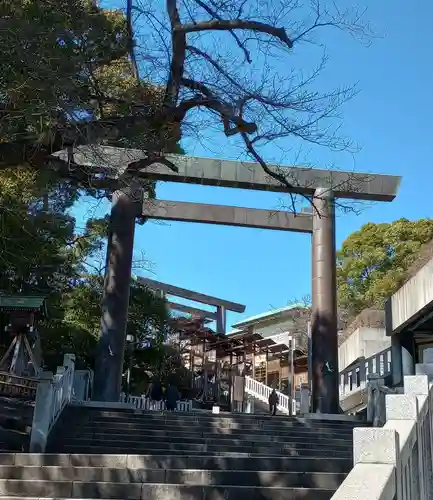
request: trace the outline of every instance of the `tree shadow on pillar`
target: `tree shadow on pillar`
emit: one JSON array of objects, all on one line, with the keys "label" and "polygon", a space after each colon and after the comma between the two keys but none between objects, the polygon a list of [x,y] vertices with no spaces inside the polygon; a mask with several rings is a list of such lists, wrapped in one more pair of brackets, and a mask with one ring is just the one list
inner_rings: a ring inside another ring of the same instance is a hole
[{"label": "tree shadow on pillar", "polygon": [[312,351],[312,409],[314,413],[318,413],[337,414],[341,412],[339,404],[339,384],[338,361],[338,345],[337,326],[325,315],[315,314],[312,319],[311,341]]}]

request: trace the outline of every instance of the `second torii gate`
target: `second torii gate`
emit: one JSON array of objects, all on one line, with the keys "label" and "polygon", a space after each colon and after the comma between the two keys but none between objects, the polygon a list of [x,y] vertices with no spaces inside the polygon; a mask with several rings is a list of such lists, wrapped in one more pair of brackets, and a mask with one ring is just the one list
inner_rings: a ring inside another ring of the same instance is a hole
[{"label": "second torii gate", "polygon": [[245,305],[232,302],[175,286],[171,284],[164,283],[148,278],[138,277],[137,280],[143,286],[155,291],[160,291],[165,295],[171,295],[212,306],[216,307],[216,312],[210,312],[171,302],[168,302],[169,307],[190,313],[198,312],[203,317],[211,319],[215,319],[217,326],[217,333],[222,334],[226,333],[226,310],[241,313],[245,312]]}]

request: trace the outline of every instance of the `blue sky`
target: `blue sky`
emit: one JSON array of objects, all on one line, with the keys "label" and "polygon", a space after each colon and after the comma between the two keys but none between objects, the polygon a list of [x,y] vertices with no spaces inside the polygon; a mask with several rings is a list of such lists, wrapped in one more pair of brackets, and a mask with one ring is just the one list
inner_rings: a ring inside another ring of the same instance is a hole
[{"label": "blue sky", "polygon": [[[343,108],[343,130],[362,147],[361,151],[354,156],[347,154],[334,155],[325,150],[311,152],[311,158],[317,166],[326,166],[333,162],[341,169],[403,175],[399,196],[391,203],[365,206],[360,214],[339,214],[337,221],[337,247],[352,232],[368,222],[389,222],[402,217],[413,219],[432,216],[433,146],[432,136],[433,96],[433,67],[427,55],[433,46],[433,3],[428,0],[407,1],[397,0],[369,0],[362,3],[368,7],[367,16],[379,35],[368,48],[335,31],[327,31],[326,41],[330,62],[322,78],[325,86],[335,87],[358,82],[360,94]],[[294,299],[310,293],[311,283],[310,236],[281,232],[194,224],[150,222],[136,229],[135,251],[139,258],[142,251],[152,266],[152,272],[142,273],[155,279],[247,305],[245,315],[229,314],[228,325],[243,318],[285,305]],[[157,187],[157,197],[164,199],[264,208],[277,208],[281,202],[280,195],[240,190],[162,183]],[[216,137],[206,144],[185,144],[188,154],[200,156],[220,156],[228,159],[237,158],[239,151],[226,142],[223,137]],[[80,218],[87,209],[88,204],[82,204],[75,212]],[[290,164],[292,160],[288,154],[283,163]]]}]

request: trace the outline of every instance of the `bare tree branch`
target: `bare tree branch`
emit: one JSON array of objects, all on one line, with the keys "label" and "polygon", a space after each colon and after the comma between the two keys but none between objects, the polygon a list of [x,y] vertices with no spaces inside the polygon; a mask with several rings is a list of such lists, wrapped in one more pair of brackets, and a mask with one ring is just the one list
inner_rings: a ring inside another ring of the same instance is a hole
[{"label": "bare tree branch", "polygon": [[[49,33],[42,33],[23,16],[20,38],[10,32],[0,51],[15,50],[27,79],[22,79],[20,71],[10,86],[0,79],[0,113],[2,132],[9,126],[7,138],[0,143],[0,168],[27,163],[37,168],[45,168],[49,157],[51,167],[73,177],[82,185],[103,186],[105,171],[96,171],[75,165],[72,156],[64,166],[49,156],[55,151],[80,145],[104,144],[145,150],[149,158],[132,166],[137,169],[165,160],[164,155],[178,145],[181,138],[193,133],[201,140],[204,128],[212,131],[214,126],[231,138],[271,176],[287,188],[297,188],[287,171],[269,168],[264,152],[269,144],[289,150],[303,142],[337,151],[353,150],[353,142],[341,133],[340,107],[357,94],[356,86],[346,85],[332,89],[325,89],[320,79],[328,60],[322,35],[329,30],[338,30],[363,41],[370,39],[368,25],[364,21],[365,9],[339,7],[336,0],[167,0],[125,0],[125,23],[118,33],[109,35],[100,54],[94,55],[94,41],[87,41],[88,35],[74,34],[73,48],[79,46],[76,63],[83,71],[75,70],[55,91],[59,98],[54,101],[38,88],[34,91],[50,104],[33,107],[29,124],[24,120],[20,130],[15,124],[22,116],[21,107],[28,101],[27,96],[14,100],[30,80],[54,82],[56,65],[43,59],[36,65],[23,41],[33,37],[31,43],[40,48]],[[106,83],[112,67],[125,59],[116,85],[128,78],[134,83],[127,92],[114,90]],[[306,44],[314,44],[318,62],[315,67],[307,68],[301,53]],[[61,35],[54,31],[52,43],[69,42],[62,25]],[[76,87],[70,87],[70,82],[77,74],[86,81],[77,80]],[[54,9],[52,0],[41,0],[41,4]],[[295,211],[295,195],[291,193],[290,210]],[[93,5],[91,20],[102,11]],[[176,168],[168,161],[168,168]]]},{"label": "bare tree branch", "polygon": [[234,30],[248,30],[260,33],[264,33],[277,38],[290,49],[293,45],[284,28],[278,28],[256,21],[249,21],[237,19],[229,20],[219,19],[217,20],[204,21],[197,23],[192,23],[180,25],[175,28],[176,31],[187,33],[191,33],[203,31],[227,31],[231,32]]},{"label": "bare tree branch", "polygon": [[[248,63],[252,63],[252,61],[250,53],[247,49],[234,30],[229,30],[230,34],[232,35],[236,42],[238,46],[244,53],[245,59]],[[209,14],[214,18],[218,19],[218,20],[222,21],[222,18],[208,5],[204,1],[200,0],[195,0],[195,2]]]},{"label": "bare tree branch", "polygon": [[126,15],[127,24],[128,40],[128,45],[129,53],[132,65],[132,69],[133,75],[139,85],[140,85],[140,80],[139,71],[135,55],[134,46],[133,21],[132,23],[133,0],[127,0]]}]

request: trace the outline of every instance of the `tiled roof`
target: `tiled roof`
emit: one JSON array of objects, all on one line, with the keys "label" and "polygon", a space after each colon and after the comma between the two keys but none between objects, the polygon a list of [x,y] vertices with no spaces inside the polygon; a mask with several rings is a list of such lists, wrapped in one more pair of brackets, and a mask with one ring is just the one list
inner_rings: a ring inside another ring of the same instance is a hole
[{"label": "tiled roof", "polygon": [[300,304],[295,304],[287,306],[282,308],[276,309],[247,318],[231,326],[236,330],[240,328],[240,329],[252,323],[257,323],[270,318],[274,317],[278,317],[278,316],[297,308],[302,309],[307,309],[306,305]]}]

